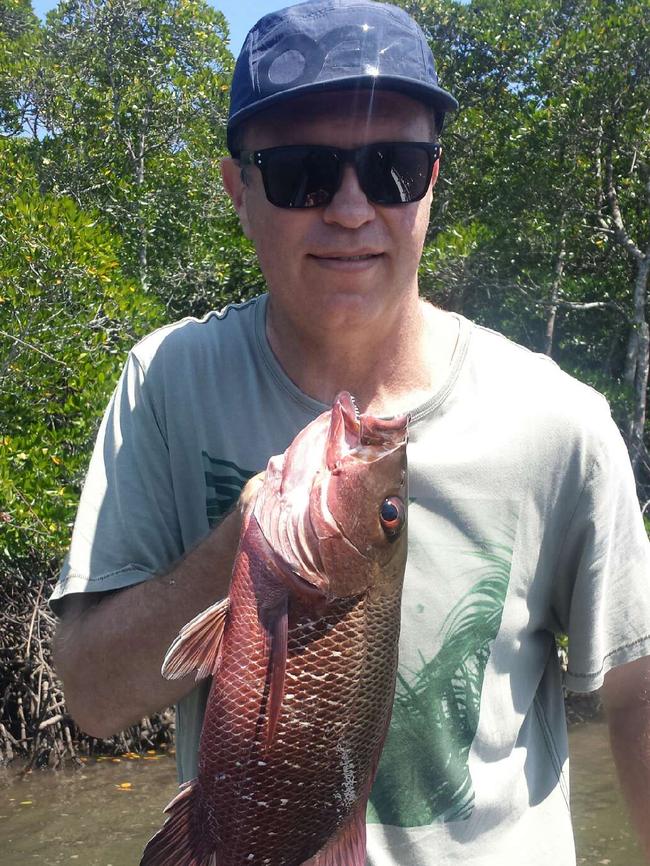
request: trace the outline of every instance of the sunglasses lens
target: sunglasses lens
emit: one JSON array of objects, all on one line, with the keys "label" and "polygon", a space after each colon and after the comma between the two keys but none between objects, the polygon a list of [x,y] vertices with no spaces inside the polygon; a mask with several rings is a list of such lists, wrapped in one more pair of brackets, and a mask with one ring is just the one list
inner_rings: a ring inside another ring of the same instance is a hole
[{"label": "sunglasses lens", "polygon": [[335,152],[326,148],[294,146],[283,148],[275,148],[267,151],[266,164],[263,171],[267,198],[276,206],[287,208],[301,208],[316,207],[328,204],[335,193],[339,183],[340,173],[340,161]]},{"label": "sunglasses lens", "polygon": [[361,185],[368,198],[375,203],[388,205],[413,202],[422,198],[426,193],[431,177],[433,161],[430,151],[420,145],[404,142],[368,146],[360,150],[357,165]]},{"label": "sunglasses lens", "polygon": [[328,205],[339,188],[344,164],[350,159],[355,163],[360,186],[371,202],[382,205],[393,205],[417,201],[424,196],[428,188],[436,155],[432,147],[425,144],[408,142],[394,142],[369,145],[350,151],[324,146],[287,146],[271,148],[258,152],[259,165],[261,169],[267,198],[274,205],[283,208],[309,208]]}]

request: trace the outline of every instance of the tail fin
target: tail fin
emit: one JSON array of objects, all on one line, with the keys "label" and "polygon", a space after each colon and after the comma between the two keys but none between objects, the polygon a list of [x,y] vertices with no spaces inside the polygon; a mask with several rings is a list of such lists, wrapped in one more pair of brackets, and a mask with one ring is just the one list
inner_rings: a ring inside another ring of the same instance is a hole
[{"label": "tail fin", "polygon": [[212,861],[216,861],[212,854],[196,856],[195,845],[191,837],[191,828],[190,819],[193,806],[196,781],[183,784],[179,792],[164,810],[169,816],[161,830],[154,835],[147,844],[139,866],[212,866]]}]

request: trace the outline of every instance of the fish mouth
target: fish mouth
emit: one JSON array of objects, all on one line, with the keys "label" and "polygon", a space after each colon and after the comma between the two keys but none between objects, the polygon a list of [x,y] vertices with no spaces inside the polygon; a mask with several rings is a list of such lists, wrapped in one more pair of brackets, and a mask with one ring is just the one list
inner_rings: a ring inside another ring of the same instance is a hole
[{"label": "fish mouth", "polygon": [[339,393],[334,402],[331,412],[331,419],[326,450],[326,466],[329,471],[334,472],[339,468],[343,460],[351,455],[358,459],[371,461],[378,459],[386,453],[407,444],[409,415],[400,415],[389,418],[380,418],[359,412],[356,402],[349,392],[344,391]]}]

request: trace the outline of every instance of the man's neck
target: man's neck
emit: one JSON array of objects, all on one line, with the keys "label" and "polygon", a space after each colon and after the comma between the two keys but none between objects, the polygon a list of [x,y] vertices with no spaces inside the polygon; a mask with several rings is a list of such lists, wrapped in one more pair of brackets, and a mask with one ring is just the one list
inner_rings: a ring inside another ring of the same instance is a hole
[{"label": "man's neck", "polygon": [[289,322],[274,317],[272,299],[267,311],[267,334],[271,348],[286,373],[303,392],[324,403],[330,404],[341,390],[348,390],[353,394],[361,411],[369,411],[381,415],[392,415],[411,410],[430,398],[442,385],[447,378],[458,335],[458,322],[456,318],[419,299],[392,322],[384,323],[382,328],[368,328],[362,333],[351,333],[343,328],[334,333],[316,330],[308,335],[295,331]]}]

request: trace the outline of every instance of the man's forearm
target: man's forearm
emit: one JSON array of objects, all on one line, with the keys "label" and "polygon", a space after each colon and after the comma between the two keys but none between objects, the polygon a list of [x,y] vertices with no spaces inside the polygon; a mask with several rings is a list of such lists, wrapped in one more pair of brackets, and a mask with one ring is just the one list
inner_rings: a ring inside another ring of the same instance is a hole
[{"label": "man's forearm", "polygon": [[184,625],[199,612],[227,594],[240,523],[239,514],[235,511],[199,545],[178,563],[169,573],[105,596],[95,595],[90,606],[87,598],[80,595],[71,598],[58,629],[55,644],[55,664],[63,681],[67,705],[73,717],[82,729],[95,736],[108,736],[138,721],[144,716],[175,703],[195,686],[193,676],[172,683],[163,679],[160,670],[166,650]]},{"label": "man's forearm", "polygon": [[627,802],[632,820],[637,832],[647,863],[650,864],[650,706],[629,709],[610,710],[608,714],[611,747],[615,760],[621,785]]},{"label": "man's forearm", "polygon": [[650,747],[650,657],[643,657],[613,669],[607,673],[601,693],[605,707],[609,726],[611,746],[622,788],[647,861],[650,866]]}]

